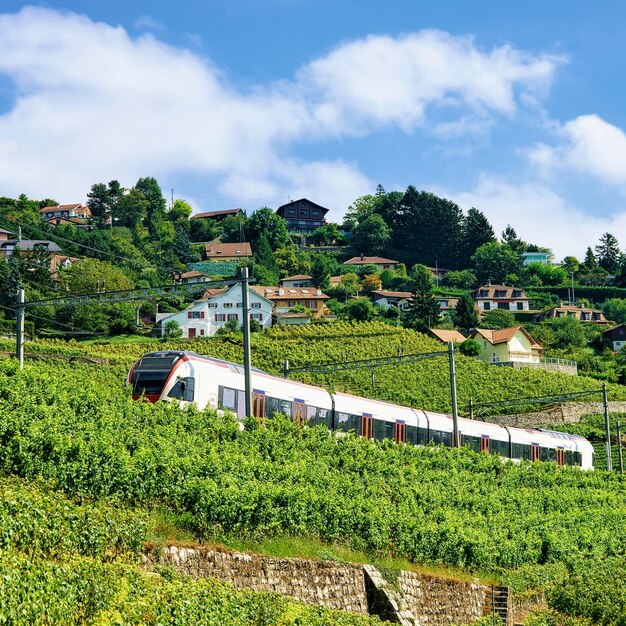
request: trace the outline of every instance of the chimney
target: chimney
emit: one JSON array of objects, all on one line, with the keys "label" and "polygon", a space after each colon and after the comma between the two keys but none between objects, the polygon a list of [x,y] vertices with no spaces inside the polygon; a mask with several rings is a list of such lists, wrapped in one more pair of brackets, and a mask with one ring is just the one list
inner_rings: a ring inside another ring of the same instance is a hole
[{"label": "chimney", "polygon": [[362,252],[360,256],[361,261],[364,261],[364,255]]},{"label": "chimney", "polygon": [[284,289],[283,287],[279,287],[278,291],[278,295],[280,296],[284,296]]},{"label": "chimney", "polygon": [[322,292],[320,288],[317,288],[316,293],[316,295],[321,296],[322,294]]},{"label": "chimney", "polygon": [[489,285],[487,286],[491,286],[491,279],[489,279],[487,284]]}]

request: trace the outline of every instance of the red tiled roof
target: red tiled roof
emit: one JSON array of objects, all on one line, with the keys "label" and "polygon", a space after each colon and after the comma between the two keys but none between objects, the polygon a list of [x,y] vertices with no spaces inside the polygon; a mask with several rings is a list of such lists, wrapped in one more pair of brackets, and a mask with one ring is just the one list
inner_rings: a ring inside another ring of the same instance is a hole
[{"label": "red tiled roof", "polygon": [[40,209],[40,213],[44,212],[48,212],[62,210],[68,210],[77,209],[83,206],[79,203],[75,203],[73,204],[60,205],[50,206],[44,207]]},{"label": "red tiled roof", "polygon": [[[472,297],[475,299],[504,299],[525,300],[529,300],[522,289],[515,287],[503,285],[495,285],[484,285],[473,291]],[[499,296],[496,298],[495,293],[496,291],[505,292],[505,296]],[[513,297],[513,291],[519,291],[521,295]],[[484,291],[488,292],[486,296],[481,295],[479,294]]]},{"label": "red tiled roof", "polygon": [[436,338],[445,343],[452,342],[464,342],[466,338],[458,331],[454,330],[438,329],[429,329],[429,333],[433,335]]},{"label": "red tiled roof", "polygon": [[344,262],[344,264],[354,265],[377,264],[397,264],[398,261],[375,256],[367,257],[360,257],[356,256]]},{"label": "red tiled roof", "polygon": [[312,300],[316,299],[326,300],[330,298],[315,287],[303,288],[289,287],[281,288],[273,286],[267,286],[251,285],[251,288],[261,295],[273,301],[278,300],[294,300],[298,299],[303,300]]},{"label": "red tiled roof", "polygon": [[371,292],[373,296],[376,296],[392,298],[410,298],[414,295],[410,292],[396,291],[377,290]]},{"label": "red tiled roof", "polygon": [[196,270],[191,270],[180,274],[179,278],[182,279],[199,277],[204,276],[208,276],[207,274],[200,272]]},{"label": "red tiled roof", "polygon": [[227,291],[227,288],[210,288],[205,290],[199,300],[207,300],[211,299],[216,296]]},{"label": "red tiled roof", "polygon": [[533,339],[523,327],[518,326],[501,329],[493,330],[477,328],[472,335],[473,338],[477,334],[479,334],[489,341],[493,345],[504,343],[508,343],[515,335],[520,330],[530,341],[533,348],[539,348],[543,347]]},{"label": "red tiled roof", "polygon": [[313,276],[298,274],[300,275],[295,275],[286,277],[280,280],[282,282],[290,280],[311,280]]},{"label": "red tiled roof", "polygon": [[252,256],[251,246],[249,242],[235,243],[214,243],[213,242],[205,244],[205,253],[208,258],[237,257],[247,257]]}]

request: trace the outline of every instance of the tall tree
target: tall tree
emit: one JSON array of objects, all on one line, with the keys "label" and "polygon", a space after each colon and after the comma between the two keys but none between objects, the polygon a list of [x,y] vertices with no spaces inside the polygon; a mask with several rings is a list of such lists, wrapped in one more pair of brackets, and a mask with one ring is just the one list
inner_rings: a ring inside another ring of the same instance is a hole
[{"label": "tall tree", "polygon": [[591,247],[588,247],[585,256],[583,263],[582,262],[582,267],[587,270],[592,270],[598,267],[598,263]]},{"label": "tall tree", "polygon": [[453,319],[456,326],[467,331],[477,327],[479,323],[479,317],[475,306],[475,302],[469,294],[465,294],[460,297],[454,310]]},{"label": "tall tree", "polygon": [[272,251],[291,243],[285,220],[274,212],[271,208],[264,207],[252,213],[245,226],[245,232],[251,245],[254,250],[262,235],[266,236]]},{"label": "tall tree", "polygon": [[112,225],[123,226],[130,228],[134,228],[142,223],[147,214],[149,203],[142,191],[137,188],[132,188],[128,194],[123,195],[119,201],[113,209],[112,216],[113,221]]},{"label": "tall tree", "polygon": [[508,274],[515,274],[521,271],[522,264],[520,255],[510,248],[508,244],[495,242],[491,242],[483,245],[476,251],[472,258],[478,281],[483,284],[489,281],[500,283],[504,282]]},{"label": "tall tree", "polygon": [[411,276],[415,284],[415,293],[408,301],[408,309],[405,314],[404,321],[404,325],[420,332],[427,332],[429,328],[436,326],[440,322],[441,316],[441,310],[438,300],[432,291],[433,285],[432,275],[427,267],[417,264],[411,269]]},{"label": "tall tree", "polygon": [[152,236],[156,234],[161,224],[165,219],[167,203],[163,195],[160,186],[154,177],[145,177],[138,180],[134,188],[142,193],[146,202],[145,224]]},{"label": "tall tree", "polygon": [[353,247],[359,252],[368,255],[378,255],[384,252],[391,240],[390,229],[380,215],[372,214],[354,228],[351,239]]},{"label": "tall tree", "polygon": [[610,273],[613,274],[619,269],[621,255],[617,238],[608,232],[602,235],[599,243],[595,248],[598,264]]},{"label": "tall tree", "polygon": [[470,264],[472,256],[481,245],[496,241],[495,234],[491,225],[483,213],[475,208],[470,208],[467,215],[462,222],[462,255],[461,266],[466,267]]}]

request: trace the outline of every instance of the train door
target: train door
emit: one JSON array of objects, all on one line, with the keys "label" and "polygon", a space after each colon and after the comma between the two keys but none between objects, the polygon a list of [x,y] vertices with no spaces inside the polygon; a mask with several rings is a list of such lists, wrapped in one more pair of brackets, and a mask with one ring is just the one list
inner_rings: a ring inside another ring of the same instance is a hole
[{"label": "train door", "polygon": [[406,443],[406,424],[402,421],[397,421],[394,426],[394,439],[396,443]]},{"label": "train door", "polygon": [[361,419],[361,436],[367,439],[373,438],[373,418],[371,414],[367,414],[363,413]]},{"label": "train door", "polygon": [[490,440],[488,436],[482,435],[484,436],[481,436],[480,446],[480,450],[482,453],[489,454],[490,452]]},{"label": "train door", "polygon": [[253,416],[258,418],[263,416],[264,418],[265,414],[266,396],[264,391],[257,390],[253,390]]},{"label": "train door", "polygon": [[297,399],[293,399],[293,420],[299,425],[305,424],[307,419],[306,406],[303,400]]},{"label": "train door", "polygon": [[532,444],[531,449],[531,453],[530,460],[532,461],[536,461],[540,460],[540,446],[537,444]]},{"label": "train door", "polygon": [[561,448],[560,448],[556,450],[556,459],[557,465],[561,466],[565,465],[565,450]]}]

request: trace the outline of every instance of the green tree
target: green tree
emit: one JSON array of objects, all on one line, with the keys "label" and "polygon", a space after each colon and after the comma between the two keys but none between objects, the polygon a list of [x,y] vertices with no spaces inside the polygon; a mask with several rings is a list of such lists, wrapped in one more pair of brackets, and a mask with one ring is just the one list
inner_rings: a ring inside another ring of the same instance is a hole
[{"label": "green tree", "polygon": [[352,246],[360,252],[367,255],[377,255],[383,253],[391,241],[390,229],[380,215],[372,214],[354,228],[351,235],[351,240]]},{"label": "green tree", "polygon": [[523,252],[527,251],[528,247],[527,243],[518,238],[517,234],[513,227],[509,225],[507,226],[501,235],[502,237],[502,242],[507,245],[515,252],[519,254]]},{"label": "green tree", "polygon": [[331,260],[325,255],[317,254],[312,257],[311,268],[311,273],[312,281],[314,286],[323,290],[327,289],[329,285],[329,281],[331,274]]},{"label": "green tree", "polygon": [[247,220],[246,216],[240,213],[240,214],[227,216],[222,223],[222,233],[220,238],[223,242],[238,243],[242,242],[246,240],[246,228]]},{"label": "green tree", "polygon": [[509,245],[496,242],[492,242],[483,245],[478,249],[472,257],[472,259],[478,280],[481,284],[491,281],[495,283],[503,283],[508,275],[521,272],[522,266],[520,255],[509,247]]},{"label": "green tree", "polygon": [[179,324],[176,320],[170,320],[165,323],[163,330],[163,339],[166,340],[181,338],[183,335],[183,331]]},{"label": "green tree", "polygon": [[446,273],[443,279],[444,284],[450,287],[461,289],[472,289],[476,284],[477,279],[475,274],[470,270],[454,270]]},{"label": "green tree", "polygon": [[484,313],[480,322],[479,327],[485,329],[497,330],[499,329],[508,328],[516,325],[516,321],[514,315],[510,311],[503,309],[495,309]]},{"label": "green tree", "polygon": [[273,251],[286,246],[291,243],[285,220],[274,212],[271,208],[264,207],[252,213],[245,226],[245,232],[254,252],[256,246],[262,235],[266,236],[270,246]]},{"label": "green tree", "polygon": [[348,319],[356,321],[367,321],[371,319],[376,315],[376,310],[368,298],[357,298],[349,301],[345,308],[345,314]]},{"label": "green tree", "polygon": [[143,194],[146,204],[145,221],[148,229],[151,235],[155,235],[161,223],[165,220],[167,203],[163,195],[160,186],[154,177],[145,177],[138,180],[134,188]]},{"label": "green tree", "polygon": [[591,270],[595,269],[598,265],[596,258],[591,247],[588,247],[586,251],[585,257],[582,266],[587,270]]},{"label": "green tree", "polygon": [[92,217],[97,225],[103,225],[105,221],[110,215],[110,199],[107,187],[104,183],[95,183],[91,188],[87,195],[87,205],[90,210]]},{"label": "green tree", "polygon": [[470,208],[467,215],[462,222],[462,244],[461,248],[463,257],[461,261],[461,266],[469,266],[472,255],[484,244],[496,241],[495,234],[491,225],[482,212],[475,208]]},{"label": "green tree", "polygon": [[354,230],[357,226],[365,221],[369,217],[375,213],[378,202],[378,198],[371,195],[366,195],[356,199],[348,208],[345,214],[343,226],[345,230],[350,231]]},{"label": "green tree", "polygon": [[[190,238],[192,242],[207,242],[217,238],[217,226],[213,220],[201,218],[190,219]],[[230,240],[224,239],[224,243]]]},{"label": "green tree", "polygon": [[118,203],[112,209],[112,213],[113,225],[127,227],[132,229],[141,224],[144,219],[146,218],[149,204],[143,192],[136,188],[132,188],[130,192],[122,196]]},{"label": "green tree", "polygon": [[595,247],[597,262],[601,267],[611,274],[613,274],[619,269],[621,254],[617,238],[608,232],[601,236],[599,244]]},{"label": "green tree", "polygon": [[453,319],[455,326],[468,331],[479,326],[479,317],[475,306],[475,302],[469,294],[464,294],[459,298],[453,314]]},{"label": "green tree", "polygon": [[433,276],[431,270],[427,267],[421,264],[416,264],[411,268],[410,277],[414,283],[414,290],[430,293],[434,286]]},{"label": "green tree", "polygon": [[319,246],[324,246],[341,245],[344,241],[343,236],[339,229],[338,225],[334,223],[329,223],[317,228],[311,237],[314,243]]},{"label": "green tree", "polygon": [[481,352],[481,346],[479,342],[473,339],[469,338],[462,342],[459,346],[459,350],[464,356],[473,357],[477,357]]},{"label": "green tree", "polygon": [[614,298],[606,299],[602,306],[602,310],[607,319],[611,320],[617,323],[617,324],[626,323],[626,299]]},{"label": "green tree", "polygon": [[189,263],[200,261],[200,256],[197,251],[193,248],[187,231],[184,226],[179,223],[175,224],[175,235],[172,244],[172,252],[176,259],[185,265]]},{"label": "green tree", "polygon": [[193,210],[190,204],[181,199],[176,199],[167,214],[168,220],[177,224],[185,224],[188,231],[190,227],[189,223],[191,214],[192,214]]}]

